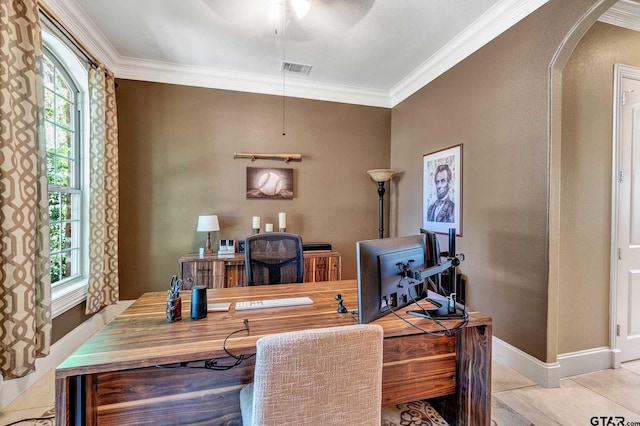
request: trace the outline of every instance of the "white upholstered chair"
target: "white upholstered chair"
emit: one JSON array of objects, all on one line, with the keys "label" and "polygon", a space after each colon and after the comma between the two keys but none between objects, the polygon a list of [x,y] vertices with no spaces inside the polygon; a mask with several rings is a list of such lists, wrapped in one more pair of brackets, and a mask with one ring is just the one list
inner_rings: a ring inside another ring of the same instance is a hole
[{"label": "white upholstered chair", "polygon": [[366,324],[316,329],[283,333],[266,336],[257,341],[256,363],[253,383],[242,388],[240,396],[243,425],[346,425],[351,424],[379,426],[381,417],[382,351],[383,331],[379,325]]}]

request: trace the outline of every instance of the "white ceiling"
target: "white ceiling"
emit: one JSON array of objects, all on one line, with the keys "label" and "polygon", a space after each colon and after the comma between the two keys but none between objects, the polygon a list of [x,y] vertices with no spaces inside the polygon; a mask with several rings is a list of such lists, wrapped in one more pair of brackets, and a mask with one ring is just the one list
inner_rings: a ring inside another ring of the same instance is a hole
[{"label": "white ceiling", "polygon": [[[44,0],[45,4],[91,52],[120,78],[124,78],[281,95],[386,107],[392,107],[481,47],[549,0],[312,0],[310,11],[300,20],[276,5],[283,0],[109,0]],[[313,65],[309,76],[280,72],[282,60]],[[623,4],[639,5],[629,0],[621,0]]]}]

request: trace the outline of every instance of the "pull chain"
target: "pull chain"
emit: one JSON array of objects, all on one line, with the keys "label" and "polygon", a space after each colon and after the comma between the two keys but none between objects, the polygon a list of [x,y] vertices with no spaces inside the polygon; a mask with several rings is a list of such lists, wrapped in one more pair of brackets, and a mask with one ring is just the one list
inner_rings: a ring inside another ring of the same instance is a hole
[{"label": "pull chain", "polygon": [[285,77],[286,73],[285,65],[286,57],[286,5],[283,1],[282,10],[282,19],[283,45],[282,75],[283,79],[282,84],[283,85],[282,108],[282,135],[284,136],[286,135],[285,128],[285,109],[286,87]]}]

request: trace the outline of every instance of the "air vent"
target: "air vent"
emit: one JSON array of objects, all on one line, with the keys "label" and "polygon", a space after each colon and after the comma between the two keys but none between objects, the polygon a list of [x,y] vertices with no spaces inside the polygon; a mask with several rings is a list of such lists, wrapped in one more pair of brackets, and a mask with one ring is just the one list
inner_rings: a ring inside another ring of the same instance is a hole
[{"label": "air vent", "polygon": [[284,71],[297,74],[308,75],[312,67],[312,65],[298,63],[290,62],[282,62],[281,71]]}]

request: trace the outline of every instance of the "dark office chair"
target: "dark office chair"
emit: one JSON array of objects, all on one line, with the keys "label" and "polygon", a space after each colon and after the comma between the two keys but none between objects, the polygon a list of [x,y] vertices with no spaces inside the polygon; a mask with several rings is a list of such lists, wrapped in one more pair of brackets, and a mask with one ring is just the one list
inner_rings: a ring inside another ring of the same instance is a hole
[{"label": "dark office chair", "polygon": [[259,234],[248,237],[245,244],[245,266],[247,281],[247,285],[283,284],[288,283],[302,283],[304,278],[304,262],[301,236],[295,234],[276,232],[271,233]]}]

